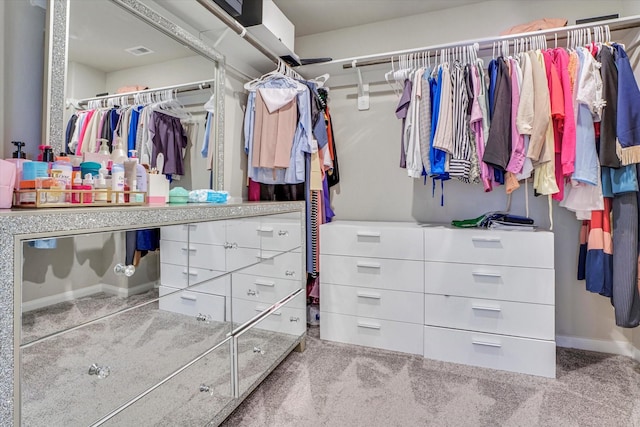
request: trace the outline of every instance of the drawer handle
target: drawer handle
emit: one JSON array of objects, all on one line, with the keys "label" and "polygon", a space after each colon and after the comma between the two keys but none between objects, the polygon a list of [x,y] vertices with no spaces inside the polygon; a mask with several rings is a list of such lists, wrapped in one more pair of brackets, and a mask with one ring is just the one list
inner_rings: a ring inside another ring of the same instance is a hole
[{"label": "drawer handle", "polygon": [[199,274],[195,271],[191,271],[183,270],[182,274],[183,273],[185,275],[193,276],[197,276]]},{"label": "drawer handle", "polygon": [[272,232],[274,231],[273,227],[260,227],[256,229],[259,232]]},{"label": "drawer handle", "polygon": [[472,241],[483,242],[494,242],[492,243],[500,242],[502,238],[498,237],[482,237],[474,236],[476,237],[472,237]]},{"label": "drawer handle", "polygon": [[361,322],[357,322],[357,326],[361,328],[369,329],[380,330],[382,326],[378,325],[369,323]]},{"label": "drawer handle", "polygon": [[180,298],[186,300],[193,301],[197,301],[197,297],[189,295],[181,295]]},{"label": "drawer handle", "polygon": [[269,281],[260,280],[256,280],[255,279],[254,284],[260,286],[273,287],[275,286],[275,282]]},{"label": "drawer handle", "polygon": [[381,233],[380,232],[366,231],[358,231],[357,234],[358,237],[381,237]]},{"label": "drawer handle", "polygon": [[212,319],[211,315],[206,315],[201,313],[197,313],[199,314],[196,317],[196,321],[198,321],[203,322],[207,324],[211,323]]},{"label": "drawer handle", "polygon": [[272,255],[267,256],[263,255],[256,255],[256,258],[260,260],[268,260],[273,259],[276,255],[274,254]]},{"label": "drawer handle", "polygon": [[502,275],[498,272],[487,272],[473,271],[472,274],[474,276],[489,277],[500,278],[501,276]]},{"label": "drawer handle", "polygon": [[254,346],[253,351],[253,353],[255,353],[263,355],[265,354],[265,351],[260,348],[261,347]]},{"label": "drawer handle", "polygon": [[285,230],[279,230],[278,235],[281,236],[288,236],[289,234],[289,232]]},{"label": "drawer handle", "polygon": [[183,251],[195,252],[198,250],[195,248],[190,248],[184,247],[180,249]]},{"label": "drawer handle", "polygon": [[366,262],[358,261],[356,265],[357,265],[357,267],[367,268],[376,269],[380,269],[381,267],[382,266],[378,263],[372,262]]},{"label": "drawer handle", "polygon": [[495,312],[499,312],[502,310],[501,309],[498,305],[497,307],[485,306],[472,305],[472,309],[475,310],[488,311]]},{"label": "drawer handle", "polygon": [[290,322],[299,322],[300,320],[300,318],[298,317],[290,316]]},{"label": "drawer handle", "polygon": [[501,348],[501,344],[499,343],[484,341],[477,340],[473,340],[472,343],[474,345],[485,346],[490,347]]},{"label": "drawer handle", "polygon": [[286,270],[285,273],[286,276],[293,276],[295,275],[295,271],[290,270]]},{"label": "drawer handle", "polygon": [[357,297],[362,298],[381,300],[381,295],[377,294],[361,292],[357,292]]},{"label": "drawer handle", "polygon": [[[265,307],[259,308],[261,307],[256,307],[254,311],[261,312],[267,309],[269,307]],[[282,312],[281,311],[277,311],[270,314],[272,315],[281,316],[282,314]]]},{"label": "drawer handle", "polygon": [[254,290],[249,289],[248,291],[247,289],[247,295],[250,296],[256,296],[257,294],[258,293]]},{"label": "drawer handle", "polygon": [[236,249],[238,248],[238,244],[234,242],[234,243],[229,242],[225,242],[223,245],[224,248],[227,249]]}]

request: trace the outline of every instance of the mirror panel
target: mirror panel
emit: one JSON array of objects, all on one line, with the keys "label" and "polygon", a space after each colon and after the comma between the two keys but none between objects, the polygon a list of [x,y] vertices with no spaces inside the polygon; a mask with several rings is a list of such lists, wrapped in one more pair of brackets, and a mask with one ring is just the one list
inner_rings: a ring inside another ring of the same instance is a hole
[{"label": "mirror panel", "polygon": [[[306,329],[306,315],[304,294],[302,293],[275,311],[238,337],[238,371],[239,395],[247,392],[258,379],[272,366],[280,360],[283,354],[297,343],[299,336],[303,334]],[[245,303],[251,307],[254,305]]]},{"label": "mirror panel", "polygon": [[[80,99],[88,99],[102,93],[114,94],[118,88],[130,91],[138,86],[158,89],[211,80],[211,88],[176,94],[191,124],[185,128],[192,142],[185,161],[189,167],[180,185],[186,188],[209,188],[209,173],[206,169],[209,165],[213,173],[212,189],[224,189],[223,143],[224,131],[224,57],[189,32],[157,13],[147,5],[156,6],[154,1],[144,3],[134,0],[87,1],[83,0],[49,0],[50,26],[48,30],[48,79],[44,96],[45,124],[43,139],[54,147],[54,152],[65,151],[67,125]],[[204,105],[207,101],[214,112],[214,130],[209,139],[209,159],[203,158],[195,147],[203,138],[205,114]],[[116,105],[123,105],[120,100],[112,102]],[[63,66],[58,63],[64,57]],[[84,110],[86,103],[80,103]]]},{"label": "mirror panel", "polygon": [[134,404],[105,422],[105,426],[120,426],[124,427],[148,425],[154,425],[177,426],[181,425],[202,426],[206,425],[233,400],[231,384],[231,338],[218,347]]},{"label": "mirror panel", "polygon": [[[159,383],[177,370],[226,339],[229,329],[226,323],[208,319],[203,319],[161,308],[164,296],[160,300],[136,307],[59,334],[50,338],[32,342],[21,347],[22,424],[30,426],[73,425],[89,425]],[[200,381],[209,380],[223,385],[230,381],[229,376],[228,352],[223,352],[224,358],[211,360],[212,366],[221,363],[228,364],[219,368],[222,378],[210,378],[213,372],[203,373]]]}]

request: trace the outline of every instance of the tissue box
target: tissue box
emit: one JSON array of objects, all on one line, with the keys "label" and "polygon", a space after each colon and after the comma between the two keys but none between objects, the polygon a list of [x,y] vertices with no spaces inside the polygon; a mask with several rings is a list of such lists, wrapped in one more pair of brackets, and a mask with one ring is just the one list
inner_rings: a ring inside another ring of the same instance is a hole
[{"label": "tissue box", "polygon": [[169,199],[170,184],[168,180],[165,175],[161,174],[148,174],[147,178],[147,200],[149,205],[159,205],[168,203]]}]

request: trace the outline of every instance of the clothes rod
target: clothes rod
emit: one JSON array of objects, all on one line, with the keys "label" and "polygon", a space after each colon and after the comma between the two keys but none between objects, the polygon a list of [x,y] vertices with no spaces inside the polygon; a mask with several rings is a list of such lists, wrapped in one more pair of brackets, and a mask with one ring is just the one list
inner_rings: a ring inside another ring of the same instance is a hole
[{"label": "clothes rod", "polygon": [[209,89],[214,81],[212,80],[208,80],[206,81],[189,83],[176,85],[157,88],[153,88],[137,91],[118,94],[114,94],[82,99],[77,101],[78,105],[86,104],[91,101],[102,100],[124,97],[132,97],[139,94],[161,92],[171,90],[179,93],[198,90]]},{"label": "clothes rod", "polygon": [[608,20],[597,22],[556,28],[552,29],[495,37],[479,39],[474,39],[461,42],[449,43],[424,47],[364,56],[349,58],[333,61],[333,63],[343,63],[341,68],[346,69],[382,64],[390,63],[391,59],[398,56],[429,51],[438,51],[442,49],[448,49],[467,46],[477,43],[480,51],[492,50],[494,42],[495,44],[505,41],[510,41],[539,36],[545,36],[547,41],[566,40],[567,33],[575,30],[590,29],[600,27],[609,26],[611,32],[640,27],[640,15],[630,17]]}]

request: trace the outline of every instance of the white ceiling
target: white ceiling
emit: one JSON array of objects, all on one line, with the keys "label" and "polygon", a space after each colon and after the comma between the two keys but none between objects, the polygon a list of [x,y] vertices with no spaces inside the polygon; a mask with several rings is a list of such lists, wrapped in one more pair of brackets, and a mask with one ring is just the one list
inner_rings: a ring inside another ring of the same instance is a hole
[{"label": "white ceiling", "polygon": [[297,37],[329,31],[359,25],[452,8],[480,2],[485,0],[320,0],[274,0],[275,3],[295,26],[295,32]]},{"label": "white ceiling", "polygon": [[[156,63],[192,55],[192,51],[147,25],[108,0],[71,0],[70,13],[70,32],[69,53],[70,59],[106,72]],[[395,18],[461,6],[467,4],[480,2],[485,0],[273,0],[296,27],[296,37]],[[194,0],[141,0],[150,6],[191,31],[212,46],[227,27]],[[224,38],[216,48],[227,57],[230,63],[242,69],[251,74],[272,68],[273,64],[245,41],[231,31]],[[135,57],[123,50],[141,45],[153,50],[153,54]]]}]

